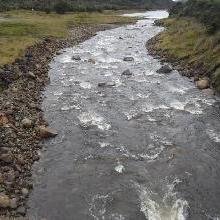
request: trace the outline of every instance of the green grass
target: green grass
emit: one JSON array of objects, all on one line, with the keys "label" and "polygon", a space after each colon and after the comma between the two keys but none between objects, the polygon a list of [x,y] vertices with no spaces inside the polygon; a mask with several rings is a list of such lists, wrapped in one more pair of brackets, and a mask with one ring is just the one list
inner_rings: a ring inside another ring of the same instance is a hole
[{"label": "green grass", "polygon": [[0,17],[6,17],[8,20],[0,22],[0,65],[12,62],[16,58],[22,55],[26,48],[31,45],[40,40],[46,36],[51,36],[59,38],[64,38],[68,36],[68,32],[72,25],[88,25],[111,24],[123,24],[135,21],[131,18],[129,18],[118,16],[120,12],[106,11],[103,13],[71,13],[60,15],[54,13],[48,14],[42,12],[19,10],[17,11],[9,11],[9,12],[0,14]]},{"label": "green grass", "polygon": [[220,33],[219,31],[212,35],[208,34],[206,28],[201,24],[197,22],[191,18],[169,18],[163,20],[163,24],[165,25],[167,29],[159,35],[159,39],[155,46],[156,49],[165,51],[169,56],[186,64],[195,65],[204,64],[205,68],[206,68],[208,73],[212,73],[212,78],[214,86],[220,91],[220,72],[219,68],[220,62]]}]

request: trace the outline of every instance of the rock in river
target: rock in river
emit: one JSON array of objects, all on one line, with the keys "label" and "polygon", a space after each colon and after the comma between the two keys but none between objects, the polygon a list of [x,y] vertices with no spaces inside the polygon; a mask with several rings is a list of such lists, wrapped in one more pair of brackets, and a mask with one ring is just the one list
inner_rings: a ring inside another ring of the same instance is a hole
[{"label": "rock in river", "polygon": [[72,60],[80,61],[81,59],[82,58],[78,55],[74,55],[73,57],[72,55]]},{"label": "rock in river", "polygon": [[209,79],[205,78],[201,79],[196,82],[197,87],[202,90],[205,89],[209,88],[210,84]]},{"label": "rock in river", "polygon": [[43,126],[39,126],[38,128],[40,137],[42,138],[46,138],[53,137],[57,136],[58,134],[55,130],[48,127]]},{"label": "rock in river", "polygon": [[128,69],[126,70],[121,74],[127,76],[131,76],[132,74],[132,72]]},{"label": "rock in river", "polygon": [[163,65],[163,66],[155,72],[160,73],[166,73],[164,74],[169,73],[172,71],[172,68],[168,65]]},{"label": "rock in river", "polygon": [[135,60],[134,59],[133,57],[124,57],[123,61],[131,62]]}]

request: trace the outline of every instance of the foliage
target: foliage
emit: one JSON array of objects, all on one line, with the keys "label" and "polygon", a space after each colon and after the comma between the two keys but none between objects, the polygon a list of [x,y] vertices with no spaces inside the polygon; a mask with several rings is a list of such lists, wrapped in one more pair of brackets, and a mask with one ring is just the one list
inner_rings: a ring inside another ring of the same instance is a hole
[{"label": "foliage", "polygon": [[170,15],[172,16],[187,17],[194,17],[199,21],[204,24],[207,28],[207,31],[210,35],[220,29],[220,0],[188,0],[188,1],[184,3],[178,2],[170,11]]},{"label": "foliage", "polygon": [[206,74],[212,77],[212,82],[216,89],[220,91],[220,44],[220,30],[211,35],[207,33],[206,27],[200,23],[195,19],[191,18],[169,18],[162,21],[163,25],[167,27],[166,31],[162,32],[159,36],[155,46],[156,50],[161,50],[165,52],[168,56],[177,60],[185,65],[200,66],[204,66],[207,72]]},{"label": "foliage", "polygon": [[170,0],[109,0],[111,1],[105,0],[0,0],[0,10],[3,11],[15,9],[29,9],[40,10],[44,11],[50,9],[50,11],[55,10],[62,13],[66,11],[87,11],[108,10],[128,9],[135,8],[143,8],[141,9],[150,8],[167,8],[174,3]]},{"label": "foliage", "polygon": [[71,7],[70,6],[67,2],[62,1],[60,2],[59,2],[54,5],[54,9],[56,13],[60,14],[64,14],[69,11],[71,11]]}]

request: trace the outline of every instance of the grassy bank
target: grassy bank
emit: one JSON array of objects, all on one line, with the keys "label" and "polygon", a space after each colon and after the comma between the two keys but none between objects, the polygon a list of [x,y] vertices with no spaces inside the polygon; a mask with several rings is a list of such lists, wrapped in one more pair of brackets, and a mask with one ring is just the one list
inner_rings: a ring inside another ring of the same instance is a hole
[{"label": "grassy bank", "polygon": [[19,10],[17,11],[10,11],[6,13],[1,13],[0,17],[4,17],[7,19],[4,21],[0,21],[0,66],[12,62],[16,58],[22,55],[26,48],[31,45],[38,41],[44,37],[49,36],[60,38],[64,38],[68,36],[68,30],[74,25],[86,24],[90,25],[109,24],[122,24],[134,21],[130,18],[118,16],[120,12],[106,11],[102,13],[95,12],[93,13],[71,13],[60,15],[54,13],[48,14],[41,12]]},{"label": "grassy bank", "polygon": [[200,74],[210,76],[213,86],[220,92],[220,33],[218,30],[213,34],[209,34],[206,27],[194,19],[181,17],[182,18],[171,18],[165,19],[161,22],[167,29],[158,36],[154,46],[155,50],[163,53],[166,57],[170,57],[172,60],[177,61],[182,64],[186,66],[190,66],[193,68],[200,68],[206,71]]}]

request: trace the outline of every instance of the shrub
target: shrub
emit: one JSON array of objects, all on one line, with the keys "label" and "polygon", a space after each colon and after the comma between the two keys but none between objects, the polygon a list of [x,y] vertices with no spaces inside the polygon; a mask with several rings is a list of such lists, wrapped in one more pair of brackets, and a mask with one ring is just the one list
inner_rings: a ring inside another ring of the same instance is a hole
[{"label": "shrub", "polygon": [[65,2],[59,2],[55,4],[54,7],[55,12],[59,14],[64,14],[69,11],[71,11],[71,8],[69,4]]}]

